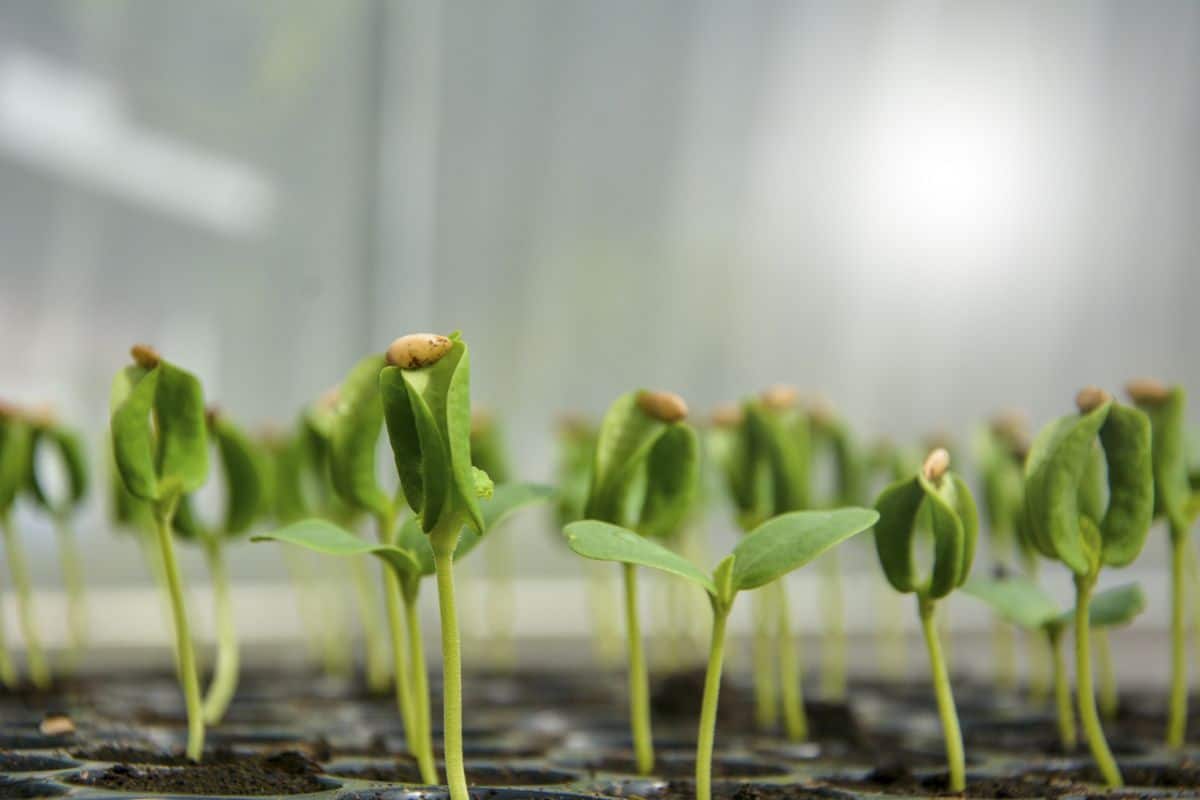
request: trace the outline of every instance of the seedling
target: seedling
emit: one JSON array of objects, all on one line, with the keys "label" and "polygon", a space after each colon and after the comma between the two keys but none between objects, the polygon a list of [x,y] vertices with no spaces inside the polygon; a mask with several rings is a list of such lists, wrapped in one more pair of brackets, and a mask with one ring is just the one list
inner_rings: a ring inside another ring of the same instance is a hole
[{"label": "seedling", "polygon": [[[693,429],[684,422],[688,409],[682,398],[672,393],[641,391],[623,395],[611,405],[600,427],[584,518],[628,526],[644,537],[660,537],[675,530],[686,514],[699,476],[699,441]],[[655,766],[649,703],[649,681],[640,630],[636,565],[629,563],[622,564],[627,641],[630,721],[638,773],[649,774]]]},{"label": "seedling", "polygon": [[[1098,767],[1110,788],[1123,785],[1122,777],[1106,741],[1099,719],[1094,693],[1089,642],[1090,628],[1087,610],[1093,589],[1103,566],[1122,567],[1132,562],[1142,550],[1153,514],[1154,496],[1150,421],[1141,410],[1115,402],[1107,392],[1090,386],[1077,394],[1078,415],[1065,416],[1043,428],[1034,441],[1025,469],[1026,526],[1032,542],[1042,555],[1061,561],[1073,572],[1076,591],[1075,628],[1077,701],[1084,733]],[[1108,501],[1106,505],[1096,476],[1107,466]]]},{"label": "seedling", "polygon": [[710,800],[712,761],[727,622],[737,593],[771,584],[875,523],[879,515],[869,509],[848,508],[831,511],[805,511],[788,513],[766,521],[742,538],[729,556],[723,559],[709,575],[678,554],[628,528],[593,520],[580,521],[566,526],[565,533],[569,546],[577,553],[589,559],[618,562],[627,567],[646,566],[683,578],[701,587],[708,593],[713,613],[711,641],[698,730],[695,779],[697,800]]},{"label": "seedling", "polygon": [[[26,657],[32,682],[38,689],[47,689],[51,682],[50,671],[40,644],[33,607],[33,595],[21,540],[12,520],[12,509],[19,494],[27,485],[31,471],[33,428],[26,414],[12,406],[0,406],[0,525],[3,529],[5,551],[10,573],[17,593],[18,614],[26,649]],[[17,672],[6,650],[0,645],[0,677],[7,686],[16,686]]]},{"label": "seedling", "polygon": [[[965,767],[962,737],[947,670],[935,622],[936,603],[966,581],[972,564],[978,528],[977,512],[973,498],[965,482],[949,470],[950,455],[940,447],[929,454],[918,472],[911,478],[893,483],[882,492],[876,502],[879,520],[875,527],[875,543],[880,562],[888,581],[898,592],[916,594],[919,615],[931,665],[931,671],[946,748],[950,792],[965,791]],[[925,517],[933,540],[933,564],[928,576],[919,576],[914,550],[919,515]]]},{"label": "seedling", "polygon": [[[1035,582],[1023,577],[1013,577],[997,580],[968,580],[962,591],[987,603],[1007,622],[1042,636],[1053,656],[1053,683],[1060,742],[1064,753],[1071,753],[1077,745],[1077,733],[1068,677],[1060,644],[1064,630],[1071,625],[1075,617],[1075,609],[1062,612],[1057,605]],[[1089,603],[1089,622],[1094,630],[1128,624],[1145,608],[1145,598],[1139,585],[1129,584],[1094,594]]]},{"label": "seedling", "polygon": [[120,371],[114,380],[111,396],[111,426],[113,453],[120,476],[131,495],[150,504],[172,610],[175,633],[176,661],[188,715],[187,757],[199,762],[204,744],[204,721],[198,674],[184,600],[183,586],[172,537],[172,525],[181,497],[202,487],[208,475],[208,448],[203,393],[198,378],[161,358],[153,348],[138,344],[130,350],[135,363]]},{"label": "seedling", "polygon": [[207,416],[209,439],[217,447],[218,463],[225,489],[225,506],[219,522],[211,523],[201,518],[189,494],[181,497],[174,521],[174,528],[184,540],[197,542],[202,548],[209,568],[214,594],[217,646],[216,666],[204,702],[204,717],[206,724],[215,725],[222,719],[236,691],[239,667],[238,641],[230,592],[230,584],[224,549],[227,542],[247,532],[259,515],[263,502],[263,475],[266,469],[263,456],[250,439],[233,421],[216,409],[210,409]]},{"label": "seedling", "polygon": [[1166,738],[1168,747],[1181,748],[1186,739],[1188,674],[1185,625],[1187,584],[1185,566],[1189,551],[1189,532],[1200,510],[1200,492],[1195,492],[1189,482],[1185,420],[1186,395],[1181,387],[1168,387],[1156,380],[1143,379],[1129,382],[1127,391],[1132,400],[1150,419],[1152,435],[1152,460],[1154,483],[1154,515],[1166,519],[1170,540],[1171,562],[1171,669],[1168,722]]},{"label": "seedling", "polygon": [[[86,498],[88,487],[87,461],[82,437],[75,431],[58,423],[50,412],[34,416],[29,473],[29,488],[34,501],[52,518],[59,543],[61,565],[67,592],[69,649],[68,660],[72,666],[78,664],[87,636],[86,606],[84,597],[83,572],[72,523],[72,519]],[[43,446],[51,448],[61,461],[66,480],[65,493],[56,498],[38,468],[38,451]]]}]

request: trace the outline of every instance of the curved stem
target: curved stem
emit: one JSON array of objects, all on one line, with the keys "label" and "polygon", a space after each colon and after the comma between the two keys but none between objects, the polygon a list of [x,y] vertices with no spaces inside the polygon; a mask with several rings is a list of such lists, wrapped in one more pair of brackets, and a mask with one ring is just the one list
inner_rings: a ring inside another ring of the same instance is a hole
[{"label": "curved stem", "polygon": [[23,549],[20,539],[9,516],[5,514],[3,521],[3,533],[11,577],[16,591],[19,622],[26,647],[26,656],[32,682],[40,690],[48,689],[51,684],[51,676],[37,631],[33,606],[33,593]]},{"label": "curved stem", "polygon": [[775,728],[778,712],[778,705],[774,670],[775,666],[771,650],[772,628],[772,599],[770,587],[764,587],[753,594],[753,605],[755,626],[752,650],[756,720],[758,728],[763,731],[769,731]]},{"label": "curved stem", "polygon": [[59,546],[61,567],[67,596],[67,611],[69,640],[68,663],[72,670],[77,666],[82,656],[87,637],[87,610],[84,593],[83,571],[77,543],[68,517],[64,514],[59,514],[54,517]]},{"label": "curved stem", "polygon": [[1093,684],[1091,664],[1089,603],[1096,576],[1077,576],[1075,577],[1076,593],[1075,620],[1076,681],[1077,701],[1082,726],[1095,762],[1109,788],[1123,787],[1123,779],[1105,738],[1098,714]]},{"label": "curved stem", "polygon": [[949,776],[949,791],[962,793],[965,789],[965,761],[962,737],[945,660],[936,627],[934,601],[918,596],[918,608],[924,637],[930,660],[932,677],[945,743]]},{"label": "curved stem", "polygon": [[204,744],[204,716],[194,650],[186,613],[183,584],[172,540],[170,520],[171,511],[156,514],[156,532],[158,545],[162,558],[164,577],[170,600],[175,634],[175,644],[177,667],[183,690],[188,718],[187,757],[194,761],[200,761]]},{"label": "curved stem", "polygon": [[451,800],[468,800],[462,742],[462,693],[461,646],[456,607],[453,571],[453,555],[458,537],[458,519],[453,519],[453,531],[432,531],[431,538],[434,550],[441,628],[443,667],[443,746],[447,779]]},{"label": "curved stem", "polygon": [[728,609],[718,609],[714,603],[710,649],[705,679],[697,741],[696,769],[695,774],[696,800],[711,800],[712,757],[713,753],[724,651]]},{"label": "curved stem", "polygon": [[847,686],[846,663],[846,641],[844,621],[844,602],[838,550],[832,550],[821,559],[824,594],[825,628],[822,644],[822,656],[821,691],[826,698],[839,701],[845,698]]},{"label": "curved stem", "polygon": [[1170,539],[1171,550],[1171,669],[1168,724],[1166,741],[1169,748],[1182,748],[1185,742],[1187,721],[1187,669],[1185,622],[1185,581],[1184,570],[1187,545],[1186,531],[1180,531],[1172,527]]},{"label": "curved stem", "polygon": [[391,637],[394,683],[396,700],[403,724],[408,752],[417,758],[421,750],[421,734],[414,710],[411,676],[407,666],[407,656],[405,649],[404,617],[402,610],[402,591],[399,580],[392,569],[388,568],[384,570],[384,588],[387,617]]},{"label": "curved stem", "polygon": [[622,564],[625,595],[626,628],[628,652],[628,673],[631,727],[637,770],[640,775],[649,775],[654,767],[654,754],[649,703],[649,687],[648,674],[641,637],[638,610],[636,568],[631,564]]},{"label": "curved stem", "polygon": [[1061,645],[1062,627],[1053,627],[1047,630],[1045,639],[1052,654],[1053,664],[1053,681],[1060,741],[1064,754],[1071,754],[1078,744],[1074,709]]},{"label": "curved stem", "polygon": [[435,785],[439,783],[432,745],[431,717],[426,659],[424,653],[422,632],[417,602],[417,592],[415,587],[410,591],[403,591],[408,647],[413,726],[410,736],[418,742],[416,755],[422,779],[426,784]]},{"label": "curved stem", "polygon": [[779,578],[770,587],[775,597],[777,629],[776,634],[779,659],[781,697],[786,736],[792,741],[799,742],[808,739],[808,723],[803,700],[802,673],[796,651],[797,643],[791,631],[786,584],[783,578]]},{"label": "curved stem", "polygon": [[217,632],[217,660],[215,670],[204,703],[204,719],[207,724],[215,725],[222,719],[236,692],[239,668],[239,649],[230,593],[230,583],[222,546],[220,542],[214,539],[205,543],[205,551],[209,566],[213,586]]},{"label": "curved stem", "polygon": [[[390,681],[387,650],[381,634],[383,625],[379,611],[379,598],[371,574],[367,556],[359,556],[349,559],[352,578],[364,639],[365,680],[368,688],[371,693],[382,693],[388,688]],[[382,570],[388,569],[387,565],[381,565]]]}]

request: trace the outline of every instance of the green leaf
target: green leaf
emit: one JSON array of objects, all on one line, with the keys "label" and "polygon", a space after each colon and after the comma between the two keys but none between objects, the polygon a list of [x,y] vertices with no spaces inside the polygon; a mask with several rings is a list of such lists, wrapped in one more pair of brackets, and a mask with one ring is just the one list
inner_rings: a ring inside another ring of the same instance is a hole
[{"label": "green leaf", "polygon": [[1011,623],[1028,630],[1039,630],[1061,618],[1061,608],[1037,584],[1027,578],[1017,576],[998,580],[970,579],[962,587],[964,592],[986,603],[993,608],[1000,617]]},{"label": "green leaf", "polygon": [[385,562],[404,580],[420,573],[420,565],[412,554],[395,545],[371,543],[326,520],[312,518],[294,523],[274,532],[251,537],[251,541],[277,541],[302,547],[323,554],[347,557],[368,554],[376,556]]},{"label": "green leaf", "polygon": [[216,443],[225,491],[225,506],[220,524],[216,526],[207,524],[199,518],[192,502],[192,495],[186,495],[181,499],[174,521],[174,528],[189,537],[235,536],[248,530],[258,516],[262,503],[264,483],[262,473],[265,468],[256,446],[234,422],[219,414],[212,422],[212,437]]},{"label": "green leaf", "polygon": [[201,487],[207,479],[209,466],[207,426],[203,392],[199,380],[190,373],[163,360],[154,371],[160,372],[154,405],[158,436],[157,464],[160,481],[169,481],[183,493],[190,493]]},{"label": "green leaf", "polygon": [[739,591],[751,589],[770,583],[785,574],[810,562],[825,552],[875,524],[879,516],[874,510],[859,508],[844,508],[830,511],[804,511],[792,512],[772,518],[742,538],[734,549],[733,586]]},{"label": "green leaf", "polygon": [[[1089,624],[1094,627],[1114,627],[1128,624],[1145,609],[1145,596],[1140,586],[1135,583],[1130,583],[1095,593],[1089,604]],[[1073,622],[1073,611],[1065,615],[1067,623]]]},{"label": "green leaf", "polygon": [[591,486],[585,512],[587,518],[616,523],[622,521],[628,489],[640,471],[643,459],[667,425],[645,414],[637,404],[637,392],[631,392],[618,398],[605,414],[597,439]]},{"label": "green leaf", "polygon": [[143,500],[153,502],[159,498],[158,473],[155,463],[155,439],[150,420],[160,373],[158,369],[148,371],[136,366],[129,366],[120,371],[114,379],[111,395],[113,400],[111,421],[110,425],[114,458],[118,473],[131,495]]},{"label": "green leaf", "polygon": [[27,485],[32,468],[32,452],[33,432],[31,426],[23,420],[15,417],[0,418],[0,515],[7,513],[12,506],[21,490]]},{"label": "green leaf", "polygon": [[712,579],[686,559],[663,546],[630,530],[598,520],[585,520],[569,524],[564,530],[568,546],[579,555],[593,560],[610,561],[649,567],[684,578],[702,587],[711,595],[716,596],[716,588]]},{"label": "green leaf", "polygon": [[1158,402],[1145,402],[1138,405],[1147,415],[1150,420],[1152,432],[1152,454],[1155,494],[1155,515],[1167,518],[1174,531],[1187,531],[1192,521],[1190,505],[1192,501],[1186,445],[1185,418],[1186,395],[1181,387],[1173,387],[1164,401]]},{"label": "green leaf", "polygon": [[811,458],[807,422],[796,412],[780,412],[765,408],[758,402],[750,402],[744,408],[746,423],[753,446],[754,455],[764,459],[771,479],[772,503],[769,513],[775,514],[804,509],[810,507],[809,486],[809,463]]},{"label": "green leaf", "polygon": [[[394,545],[410,554],[418,566],[417,575],[422,576],[434,575],[436,571],[433,551],[427,534],[422,530],[419,518],[415,517],[408,517],[401,526]],[[463,541],[469,537],[464,536],[460,538],[459,547],[463,547]],[[458,554],[456,549],[456,558]]]},{"label": "green leaf", "polygon": [[[977,512],[969,487],[953,473],[947,473],[936,486],[919,473],[912,478],[894,483],[883,491],[876,503],[880,518],[875,531],[875,542],[878,556],[886,577],[897,591],[917,593],[928,598],[944,597],[966,580],[972,563],[978,530]],[[934,550],[933,566],[928,580],[923,581],[917,574],[914,547],[919,517],[924,518],[932,535]]]},{"label": "green leaf", "polygon": [[656,440],[646,458],[646,488],[637,527],[639,534],[656,538],[670,536],[678,532],[693,503],[699,476],[699,440],[693,429],[684,423],[676,423],[667,427]]},{"label": "green leaf", "polygon": [[350,507],[379,517],[391,513],[391,499],[379,484],[376,469],[376,449],[383,423],[383,408],[380,395],[379,376],[385,362],[383,355],[371,355],[361,359],[342,382],[330,422],[329,433],[330,477],[340,499]]},{"label": "green leaf", "polygon": [[509,483],[512,478],[508,455],[500,426],[486,414],[481,412],[475,420],[471,430],[471,457],[473,465],[486,473],[498,484]]},{"label": "green leaf", "polygon": [[[480,502],[483,521],[483,536],[519,510],[541,502],[549,501],[554,496],[554,490],[550,487],[525,483],[514,483],[497,485],[491,497]],[[476,533],[468,527],[464,529],[454,555],[456,561],[469,553],[482,539],[482,535]]]},{"label": "green leaf", "polygon": [[894,589],[903,593],[916,591],[919,583],[913,552],[913,543],[916,527],[916,518],[925,498],[925,490],[916,476],[892,483],[882,491],[874,506],[880,516],[875,528],[874,539],[880,563],[885,576]]},{"label": "green leaf", "polygon": [[1109,496],[1108,507],[1100,527],[1103,542],[1102,559],[1106,565],[1118,567],[1132,563],[1142,551],[1153,518],[1154,494],[1151,423],[1146,414],[1134,407],[1114,403],[1100,434],[1107,465]]},{"label": "green leaf", "polygon": [[836,507],[861,503],[865,492],[866,474],[865,459],[856,446],[848,425],[841,419],[814,420],[812,426],[811,444],[810,448],[814,457],[827,447],[832,456],[835,480],[835,493],[829,505]]},{"label": "green leaf", "polygon": [[[88,473],[84,442],[77,432],[63,426],[52,425],[36,428],[33,434],[31,462],[29,473],[29,487],[34,500],[53,515],[60,516],[68,514],[79,506],[85,498],[88,490]],[[67,479],[67,491],[65,497],[57,501],[50,497],[38,473],[36,456],[38,448],[42,443],[52,447],[61,459]]]}]

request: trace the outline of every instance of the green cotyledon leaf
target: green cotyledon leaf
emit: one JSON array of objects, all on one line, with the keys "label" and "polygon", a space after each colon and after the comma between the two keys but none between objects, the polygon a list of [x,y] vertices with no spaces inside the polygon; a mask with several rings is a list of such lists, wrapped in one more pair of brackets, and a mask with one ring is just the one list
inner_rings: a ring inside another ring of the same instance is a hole
[{"label": "green cotyledon leaf", "polygon": [[740,539],[733,551],[732,584],[739,591],[761,587],[806,564],[847,539],[872,527],[879,518],[878,512],[868,509],[850,507],[825,511],[801,511],[785,513],[768,520]]},{"label": "green cotyledon leaf", "polygon": [[1177,386],[1168,390],[1164,396],[1139,400],[1136,405],[1150,418],[1152,434],[1152,455],[1155,495],[1155,514],[1166,518],[1175,532],[1186,532],[1192,523],[1192,491],[1189,481],[1189,471],[1186,446],[1185,414],[1186,396],[1182,388]]},{"label": "green cotyledon leaf", "polygon": [[[912,592],[934,599],[945,596],[967,580],[973,560],[978,530],[978,515],[970,490],[956,474],[948,472],[937,481],[931,481],[920,473],[909,479],[895,482],[883,491],[876,502],[879,520],[875,527],[875,544],[881,566],[888,580],[897,591]],[[917,574],[913,543],[918,529],[918,516],[924,513],[934,545],[933,567],[927,580]]]},{"label": "green cotyledon leaf", "polygon": [[[1134,582],[1095,593],[1089,603],[1089,622],[1091,626],[1100,628],[1121,626],[1129,623],[1144,610],[1146,600],[1141,587]],[[1074,610],[1063,613],[1059,618],[1059,623],[1064,626],[1074,623]]]},{"label": "green cotyledon leaf", "polygon": [[383,355],[369,355],[360,360],[340,385],[329,423],[329,464],[332,483],[341,501],[354,509],[364,511],[379,517],[391,513],[392,500],[379,484],[376,469],[377,444],[383,424],[383,409],[379,385],[379,374],[385,363]]},{"label": "green cotyledon leaf", "polygon": [[683,421],[667,426],[651,447],[646,459],[646,485],[637,529],[642,535],[658,538],[674,535],[687,516],[695,498],[700,471],[699,441],[695,431]]},{"label": "green cotyledon leaf", "polygon": [[809,508],[809,460],[808,423],[794,410],[778,410],[766,408],[761,401],[746,402],[743,408],[749,437],[754,441],[754,453],[764,460],[770,478],[772,499],[770,513],[776,514]]},{"label": "green cotyledon leaf", "polygon": [[1139,409],[1114,402],[1100,435],[1107,465],[1108,489],[1108,506],[1100,526],[1103,564],[1119,567],[1132,563],[1142,551],[1153,518],[1154,496],[1151,425],[1148,417]]},{"label": "green cotyledon leaf", "polygon": [[987,603],[1004,620],[1028,630],[1039,630],[1060,618],[1062,611],[1051,597],[1034,582],[1020,575],[1007,578],[994,580],[970,579],[961,587],[965,593]]},{"label": "green cotyledon leaf", "polygon": [[715,596],[717,592],[713,579],[689,561],[658,543],[626,528],[597,520],[584,520],[566,525],[564,533],[569,547],[578,554],[589,559],[622,563],[648,567],[684,578],[703,588],[711,595]]},{"label": "green cotyledon leaf", "polygon": [[823,451],[829,451],[833,461],[835,481],[835,492],[830,506],[849,505],[862,502],[866,480],[866,467],[865,458],[859,451],[849,427],[843,420],[836,418],[814,417],[813,422],[810,448],[814,458]]},{"label": "green cotyledon leaf", "polygon": [[29,423],[15,414],[9,415],[0,416],[0,515],[7,513],[28,481],[32,466],[32,453],[33,431]]},{"label": "green cotyledon leaf", "polygon": [[252,536],[253,542],[274,541],[303,547],[315,552],[343,557],[370,554],[381,559],[406,580],[419,573],[420,567],[415,558],[402,548],[391,544],[378,544],[366,541],[333,523],[323,519],[311,518],[294,523],[274,532]]},{"label": "green cotyledon leaf", "polygon": [[217,448],[222,480],[225,487],[225,506],[219,526],[209,525],[200,520],[189,494],[181,499],[174,523],[176,530],[188,537],[236,536],[248,530],[259,514],[262,502],[263,484],[262,472],[265,468],[260,454],[254,444],[239,426],[223,415],[217,414],[212,419],[211,436]]},{"label": "green cotyledon leaf", "polygon": [[667,424],[645,413],[638,404],[638,392],[630,392],[618,398],[610,407],[603,418],[597,439],[590,488],[584,517],[616,523],[621,522],[628,489],[639,473],[645,457],[654,443],[666,428]]},{"label": "green cotyledon leaf", "polygon": [[[57,517],[69,514],[85,500],[88,489],[88,471],[86,454],[83,439],[75,430],[59,425],[52,424],[36,427],[33,433],[31,461],[29,473],[29,486],[32,497],[41,506]],[[37,454],[42,445],[49,447],[61,461],[66,479],[66,494],[58,500],[52,497],[39,473]]]}]

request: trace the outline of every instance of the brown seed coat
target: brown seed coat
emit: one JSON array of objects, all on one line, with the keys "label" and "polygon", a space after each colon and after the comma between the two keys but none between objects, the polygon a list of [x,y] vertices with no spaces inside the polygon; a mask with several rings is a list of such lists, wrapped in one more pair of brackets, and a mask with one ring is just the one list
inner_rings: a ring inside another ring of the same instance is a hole
[{"label": "brown seed coat", "polygon": [[405,369],[418,369],[437,363],[453,346],[453,341],[447,337],[430,333],[416,333],[399,337],[389,345],[386,355],[388,364]]}]

